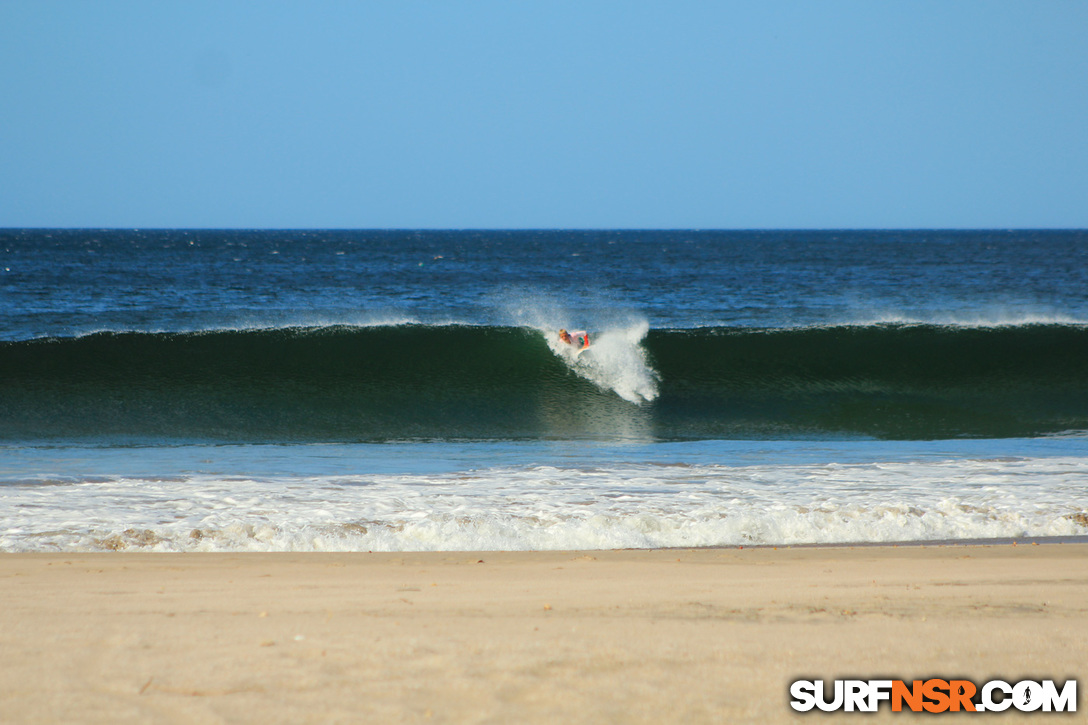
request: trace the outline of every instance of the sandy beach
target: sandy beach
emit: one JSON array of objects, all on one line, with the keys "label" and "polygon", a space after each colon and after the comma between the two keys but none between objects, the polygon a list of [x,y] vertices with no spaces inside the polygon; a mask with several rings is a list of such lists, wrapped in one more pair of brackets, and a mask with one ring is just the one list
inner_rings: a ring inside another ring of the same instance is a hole
[{"label": "sandy beach", "polygon": [[[3,722],[262,722],[779,722],[802,718],[789,708],[788,686],[796,678],[961,676],[972,680],[1082,677],[1088,669],[1088,544],[1067,544],[497,553],[325,554],[6,554],[0,556],[0,716]],[[875,720],[909,717],[885,709]]]}]

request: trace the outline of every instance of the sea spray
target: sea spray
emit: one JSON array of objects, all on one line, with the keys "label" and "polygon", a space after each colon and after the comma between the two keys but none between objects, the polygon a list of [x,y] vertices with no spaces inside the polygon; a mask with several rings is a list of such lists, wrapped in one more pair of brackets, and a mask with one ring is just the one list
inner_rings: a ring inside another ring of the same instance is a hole
[{"label": "sea spray", "polygon": [[637,404],[652,401],[658,397],[657,382],[661,377],[649,364],[641,343],[649,330],[649,325],[644,321],[625,328],[608,330],[592,335],[590,348],[581,349],[559,340],[554,330],[544,331],[550,347],[573,371],[603,389],[612,391],[625,400]]}]

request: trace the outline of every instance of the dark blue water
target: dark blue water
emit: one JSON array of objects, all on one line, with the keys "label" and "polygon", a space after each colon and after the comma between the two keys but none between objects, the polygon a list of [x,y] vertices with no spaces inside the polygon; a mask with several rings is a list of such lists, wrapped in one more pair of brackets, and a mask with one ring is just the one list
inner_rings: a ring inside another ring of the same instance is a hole
[{"label": "dark blue water", "polygon": [[785,327],[894,321],[944,323],[1088,322],[1088,234],[1084,232],[450,232],[42,231],[0,231],[0,330],[4,339],[75,335],[97,330],[191,330],[292,325],[361,324],[389,321],[516,325],[537,314],[570,320],[571,325],[599,327],[645,318],[653,329],[710,326]]}]

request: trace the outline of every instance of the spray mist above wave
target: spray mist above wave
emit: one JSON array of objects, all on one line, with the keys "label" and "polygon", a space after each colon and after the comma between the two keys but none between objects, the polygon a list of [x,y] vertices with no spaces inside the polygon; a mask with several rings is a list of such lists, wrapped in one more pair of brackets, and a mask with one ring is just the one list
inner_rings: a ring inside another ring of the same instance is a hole
[{"label": "spray mist above wave", "polygon": [[441,320],[434,322],[425,322],[409,315],[360,313],[352,315],[293,315],[235,316],[194,320],[188,319],[172,322],[160,320],[150,323],[129,323],[119,320],[117,324],[102,324],[98,321],[81,324],[73,324],[61,329],[26,329],[15,335],[0,331],[0,341],[13,342],[41,339],[72,339],[111,334],[172,335],[180,336],[201,334],[312,330],[383,328],[432,325],[437,326],[451,326],[468,324],[454,320]]},{"label": "spray mist above wave", "polygon": [[999,304],[987,304],[939,309],[890,308],[877,305],[855,305],[851,314],[843,315],[825,324],[832,325],[867,326],[896,324],[903,325],[926,325],[950,327],[977,328],[1020,327],[1032,325],[1088,325],[1088,316],[1048,306],[1037,305]]}]

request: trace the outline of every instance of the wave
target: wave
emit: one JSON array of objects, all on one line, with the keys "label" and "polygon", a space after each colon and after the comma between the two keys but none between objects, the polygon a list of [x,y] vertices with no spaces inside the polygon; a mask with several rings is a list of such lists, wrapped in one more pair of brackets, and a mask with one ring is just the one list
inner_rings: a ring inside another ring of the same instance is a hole
[{"label": "wave", "polygon": [[890,324],[781,329],[715,328],[648,330],[644,325],[594,333],[594,348],[574,358],[555,343],[551,332],[519,327],[409,324],[367,327],[343,326],[179,333],[105,332],[76,337],[0,342],[0,440],[68,439],[195,440],[231,442],[397,440],[402,439],[643,438],[652,439],[838,437],[925,439],[957,437],[1025,437],[1088,429],[1088,326],[1059,324],[970,327]]},{"label": "wave", "polygon": [[962,540],[1031,537],[1084,537],[1088,531],[1082,481],[1088,473],[1088,458],[1059,456],[1037,458],[882,461],[862,464],[658,465],[642,463],[507,466],[435,474],[362,474],[307,476],[189,475],[134,478],[119,476],[78,477],[71,481],[29,481],[6,485],[0,515],[0,551],[150,550],[155,551],[280,551],[559,550]]}]

